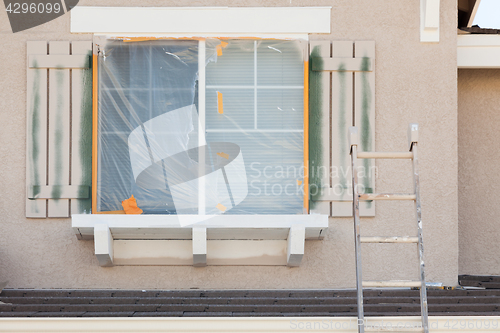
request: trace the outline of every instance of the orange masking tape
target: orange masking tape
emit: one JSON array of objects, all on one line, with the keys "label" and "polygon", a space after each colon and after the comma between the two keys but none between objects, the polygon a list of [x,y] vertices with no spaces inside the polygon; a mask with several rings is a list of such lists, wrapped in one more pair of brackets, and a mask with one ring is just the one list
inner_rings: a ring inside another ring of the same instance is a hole
[{"label": "orange masking tape", "polygon": [[226,159],[229,159],[229,155],[227,153],[221,152],[217,152],[217,155]]},{"label": "orange masking tape", "polygon": [[132,194],[130,198],[123,201],[122,200],[122,205],[126,214],[142,214],[143,212],[143,210],[138,207],[137,202],[133,195]]},{"label": "orange masking tape", "polygon": [[103,211],[97,212],[94,214],[126,214],[125,210],[118,210],[114,211]]},{"label": "orange masking tape", "polygon": [[223,108],[223,97],[222,93],[221,93],[217,91],[217,100],[218,112],[219,114],[223,114],[224,113]]},{"label": "orange masking tape", "polygon": [[216,208],[223,212],[227,210],[227,208],[223,205],[219,203],[219,204],[216,205]]},{"label": "orange masking tape", "polygon": [[303,185],[304,191],[304,209],[306,213],[309,213],[309,169],[308,171],[309,163],[309,62],[304,60],[304,93],[303,97],[304,103],[304,141],[304,168],[305,168]]},{"label": "orange masking tape", "polygon": [[217,54],[218,56],[222,56],[223,55],[222,51],[222,47],[223,48],[227,47],[228,43],[228,42],[221,41],[221,44],[217,45],[216,48]]},{"label": "orange masking tape", "polygon": [[92,177],[92,190],[91,207],[92,213],[97,213],[97,159],[98,119],[98,80],[97,82],[98,73],[97,69],[98,63],[98,59],[97,54],[93,53],[92,64]]}]

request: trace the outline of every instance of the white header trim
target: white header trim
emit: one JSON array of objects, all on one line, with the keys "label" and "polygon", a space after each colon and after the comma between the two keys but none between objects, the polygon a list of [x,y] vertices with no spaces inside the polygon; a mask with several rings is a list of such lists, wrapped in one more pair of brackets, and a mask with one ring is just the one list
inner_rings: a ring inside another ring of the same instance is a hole
[{"label": "white header trim", "polygon": [[71,10],[71,33],[102,33],[106,34],[149,33],[196,34],[200,33],[221,35],[228,34],[292,34],[315,33],[330,33],[331,7],[101,7],[77,6]]},{"label": "white header trim", "polygon": [[480,69],[482,68],[486,69],[491,68],[500,68],[500,35],[459,35],[457,38],[457,64],[458,68]]}]

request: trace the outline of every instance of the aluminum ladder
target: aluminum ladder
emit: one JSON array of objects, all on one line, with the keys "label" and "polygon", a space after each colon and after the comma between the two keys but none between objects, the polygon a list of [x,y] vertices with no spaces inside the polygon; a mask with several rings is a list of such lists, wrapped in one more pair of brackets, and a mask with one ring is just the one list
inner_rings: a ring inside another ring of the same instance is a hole
[{"label": "aluminum ladder", "polygon": [[[356,278],[358,313],[358,333],[364,333],[365,331],[384,331],[384,327],[376,328],[365,327],[363,303],[363,287],[420,287],[420,293],[421,317],[422,323],[421,327],[408,329],[403,331],[422,332],[428,333],[428,312],[427,295],[424,268],[421,212],[421,208],[419,192],[419,182],[417,148],[418,138],[418,124],[409,124],[408,135],[409,152],[358,152],[359,138],[357,127],[349,127],[349,139],[352,168],[353,209],[355,236]],[[362,243],[415,243],[418,247],[418,251],[420,271],[420,280],[412,281],[362,281],[362,269],[360,248]],[[363,237],[360,236],[360,227],[359,200],[363,201],[380,200],[413,200],[415,204],[417,227],[417,236]],[[413,173],[414,193],[408,194],[386,193],[379,193],[359,194],[357,174],[357,159],[411,159],[413,163]]]}]

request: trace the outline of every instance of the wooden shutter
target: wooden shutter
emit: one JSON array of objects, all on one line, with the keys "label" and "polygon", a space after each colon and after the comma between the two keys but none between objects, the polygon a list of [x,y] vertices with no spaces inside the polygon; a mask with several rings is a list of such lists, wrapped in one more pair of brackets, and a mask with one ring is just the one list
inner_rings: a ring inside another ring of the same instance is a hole
[{"label": "wooden shutter", "polygon": [[90,192],[91,180],[92,109],[92,74],[91,69],[92,41],[69,42],[65,41],[46,42],[42,41],[27,42],[27,129],[26,182],[27,189],[26,208],[26,217],[42,218],[49,217],[68,217],[73,213],[90,212],[91,206]]},{"label": "wooden shutter", "polygon": [[[360,130],[361,151],[374,151],[375,125],[375,45],[373,41],[362,41],[358,42],[346,41],[310,41],[310,166],[309,171],[311,188],[310,193],[312,213],[327,214],[334,217],[352,216],[352,192],[349,148],[347,140],[348,127],[357,125]],[[364,160],[360,166],[359,183],[363,185],[367,192],[374,192],[374,160]],[[360,216],[375,216],[375,202],[360,202]]]}]

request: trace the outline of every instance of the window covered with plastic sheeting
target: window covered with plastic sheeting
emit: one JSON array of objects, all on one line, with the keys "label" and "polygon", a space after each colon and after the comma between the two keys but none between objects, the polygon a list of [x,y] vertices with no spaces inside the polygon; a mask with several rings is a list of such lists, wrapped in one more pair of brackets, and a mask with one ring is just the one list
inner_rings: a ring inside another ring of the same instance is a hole
[{"label": "window covered with plastic sheeting", "polygon": [[139,208],[146,214],[210,215],[225,214],[303,214],[304,146],[304,102],[303,98],[304,80],[303,43],[293,40],[207,39],[202,41],[192,40],[148,40],[142,41],[110,40],[99,48],[99,77],[97,211],[111,211],[122,210],[122,202],[133,195]]}]

